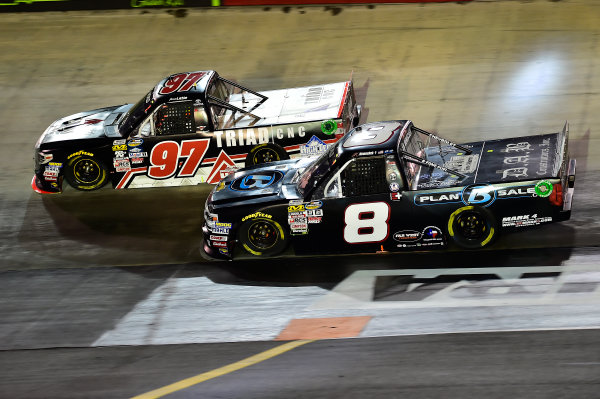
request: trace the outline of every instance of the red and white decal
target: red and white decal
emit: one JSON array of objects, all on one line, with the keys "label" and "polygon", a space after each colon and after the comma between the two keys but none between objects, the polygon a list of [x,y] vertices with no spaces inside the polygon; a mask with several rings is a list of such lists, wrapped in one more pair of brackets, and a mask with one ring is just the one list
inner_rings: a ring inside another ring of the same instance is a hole
[{"label": "red and white decal", "polygon": [[203,72],[197,72],[193,73],[184,73],[175,75],[170,77],[159,91],[160,95],[170,94],[174,92],[183,92],[188,91],[206,74]]},{"label": "red and white decal", "polygon": [[343,109],[345,102],[346,97],[348,90],[349,82],[346,82],[345,85],[344,91],[342,97],[338,112],[338,116],[336,117],[340,118],[342,114]]},{"label": "red and white decal", "polygon": [[150,161],[151,165],[148,169],[148,176],[154,179],[165,179],[173,176],[177,171],[179,164],[179,158],[186,158],[177,174],[177,177],[190,177],[195,175],[209,147],[210,139],[183,140],[180,144],[174,141],[166,141],[159,143],[153,147],[150,156]]},{"label": "red and white decal", "polygon": [[121,189],[125,188],[135,174],[141,174],[146,172],[147,168],[145,167],[139,167],[137,168],[133,168],[126,173],[115,187],[117,189]]},{"label": "red and white decal", "polygon": [[[207,179],[207,183],[212,184],[216,184],[229,173],[228,170],[229,169],[235,168],[235,164],[233,160],[222,150],[221,151],[215,162],[213,167]],[[222,175],[224,172],[225,176]]]},{"label": "red and white decal", "polygon": [[345,241],[351,244],[356,244],[381,242],[387,239],[389,232],[390,205],[384,202],[372,202],[353,204],[346,208],[344,216],[345,227],[343,232]]}]

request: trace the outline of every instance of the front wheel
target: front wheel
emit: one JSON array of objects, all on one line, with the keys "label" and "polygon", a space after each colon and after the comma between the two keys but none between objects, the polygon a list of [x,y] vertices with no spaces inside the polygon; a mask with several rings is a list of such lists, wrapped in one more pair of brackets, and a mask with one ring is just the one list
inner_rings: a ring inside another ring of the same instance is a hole
[{"label": "front wheel", "polygon": [[89,191],[98,189],[105,185],[108,181],[108,174],[104,165],[93,157],[86,155],[78,155],[68,161],[65,170],[65,178],[71,186],[78,190]]},{"label": "front wheel", "polygon": [[466,206],[459,209],[452,213],[448,222],[448,231],[450,236],[457,245],[463,248],[470,249],[482,248],[488,245],[495,239],[498,230],[493,215],[487,210],[482,208],[471,206]]},{"label": "front wheel", "polygon": [[256,146],[251,149],[246,158],[245,166],[247,167],[260,164],[276,161],[289,159],[289,156],[285,150],[279,145],[270,143],[262,144]]},{"label": "front wheel", "polygon": [[280,224],[276,221],[268,218],[260,217],[256,217],[246,221],[240,226],[239,235],[239,239],[243,247],[251,254],[257,256],[273,256],[279,254],[287,247],[288,239],[284,230]]}]

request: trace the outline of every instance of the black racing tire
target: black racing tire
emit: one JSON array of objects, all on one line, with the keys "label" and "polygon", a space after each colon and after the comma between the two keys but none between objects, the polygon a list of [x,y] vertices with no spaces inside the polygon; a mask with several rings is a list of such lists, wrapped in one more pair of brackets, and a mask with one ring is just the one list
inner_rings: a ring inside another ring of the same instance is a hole
[{"label": "black racing tire", "polygon": [[68,161],[64,172],[65,178],[69,184],[77,190],[86,191],[90,191],[98,189],[104,186],[108,181],[108,172],[104,164],[94,157],[86,155],[78,155],[69,160]]},{"label": "black racing tire", "polygon": [[448,222],[448,232],[453,241],[459,246],[466,249],[474,249],[486,247],[491,244],[498,235],[498,229],[496,221],[491,212],[484,208],[472,206],[466,206],[458,209],[450,215]]},{"label": "black racing tire", "polygon": [[276,161],[289,159],[288,153],[280,146],[276,144],[270,143],[260,144],[252,148],[248,154],[246,158],[245,165],[247,167],[260,164]]},{"label": "black racing tire", "polygon": [[278,255],[286,249],[289,239],[287,234],[281,225],[277,221],[264,217],[254,217],[243,222],[239,229],[238,238],[244,249],[249,253],[255,256],[264,256],[266,257]]}]

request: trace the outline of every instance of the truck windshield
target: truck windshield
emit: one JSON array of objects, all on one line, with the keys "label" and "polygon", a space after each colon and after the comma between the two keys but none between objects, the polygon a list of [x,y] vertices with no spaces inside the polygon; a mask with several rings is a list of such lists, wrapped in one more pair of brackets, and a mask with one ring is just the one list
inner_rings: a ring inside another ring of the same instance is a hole
[{"label": "truck windshield", "polygon": [[143,97],[127,111],[127,112],[121,119],[118,125],[119,133],[124,137],[128,136],[132,129],[136,127],[141,120],[147,115],[147,110],[151,103],[152,99],[152,94],[154,89],[153,89]]},{"label": "truck windshield", "polygon": [[297,183],[297,188],[303,197],[308,192],[315,188],[323,178],[323,177],[327,175],[335,162],[336,145],[332,145],[303,171]]}]

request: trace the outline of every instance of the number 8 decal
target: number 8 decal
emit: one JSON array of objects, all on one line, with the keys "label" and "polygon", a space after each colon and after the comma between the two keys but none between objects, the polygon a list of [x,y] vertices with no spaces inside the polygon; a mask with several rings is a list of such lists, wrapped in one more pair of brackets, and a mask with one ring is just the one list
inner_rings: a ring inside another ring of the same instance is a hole
[{"label": "number 8 decal", "polygon": [[369,203],[361,203],[348,206],[345,211],[344,220],[345,224],[344,231],[344,240],[349,243],[353,244],[364,243],[372,243],[384,241],[388,237],[389,229],[390,205],[384,202],[371,202]]}]

